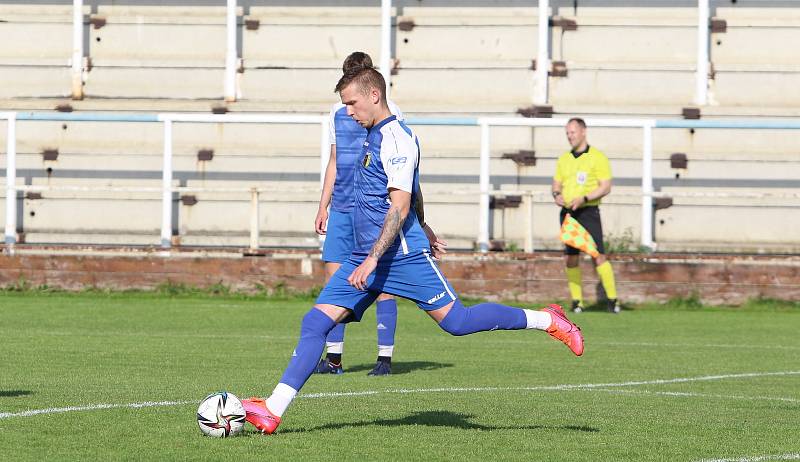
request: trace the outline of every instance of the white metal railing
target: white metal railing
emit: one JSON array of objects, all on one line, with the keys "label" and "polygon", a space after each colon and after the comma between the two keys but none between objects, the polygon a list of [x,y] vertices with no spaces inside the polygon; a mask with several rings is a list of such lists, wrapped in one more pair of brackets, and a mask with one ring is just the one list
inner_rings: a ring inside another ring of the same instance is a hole
[{"label": "white metal railing", "polygon": [[[479,118],[478,123],[481,127],[481,156],[480,187],[482,194],[480,207],[478,243],[481,251],[487,251],[489,246],[489,201],[487,193],[489,184],[490,126],[562,127],[567,124],[568,118],[539,119],[535,118]],[[587,125],[593,127],[615,127],[619,128],[628,127],[643,128],[642,178],[642,246],[649,248],[654,248],[652,222],[652,129],[655,125],[656,121],[652,119],[585,119]]]},{"label": "white metal railing", "polygon": [[[240,123],[319,124],[321,129],[320,144],[320,179],[324,176],[325,167],[330,153],[329,115],[263,114],[233,114],[217,115],[202,113],[131,114],[31,113],[0,112],[0,120],[7,120],[6,175],[6,203],[5,244],[12,248],[16,241],[16,199],[18,191],[75,190],[162,192],[162,206],[161,246],[168,249],[171,245],[172,229],[172,195],[176,192],[201,191],[248,191],[257,196],[250,200],[254,210],[258,213],[259,193],[273,190],[269,188],[190,188],[173,186],[172,148],[174,123]],[[34,121],[161,122],[164,128],[162,188],[131,188],[109,187],[98,188],[33,186],[16,186],[16,125],[19,120]],[[662,128],[789,129],[800,130],[800,120],[758,121],[695,121],[640,119],[590,119],[585,120],[590,127],[641,128],[643,139],[641,193],[641,245],[654,250],[653,233],[653,198],[663,196],[654,192],[652,171],[653,153],[652,130]],[[564,127],[566,119],[488,118],[444,118],[406,119],[412,125],[478,126],[481,132],[479,185],[477,190],[447,191],[448,194],[479,194],[479,225],[477,241],[482,252],[489,248],[489,201],[490,196],[522,195],[527,198],[529,207],[535,197],[541,197],[541,191],[496,191],[490,189],[490,166],[491,126]],[[781,195],[745,192],[740,194],[693,193],[689,194],[670,193],[670,196],[717,197],[800,197],[800,194]],[[257,215],[251,218],[251,245],[258,245]],[[532,233],[529,220],[525,241],[525,249],[531,249]]]},{"label": "white metal railing", "polygon": [[237,0],[227,0],[226,21],[226,55],[225,72],[224,99],[229,102],[236,101],[238,96],[236,85],[236,74],[239,60],[237,48]]},{"label": "white metal railing", "polygon": [[[536,66],[532,99],[534,104],[547,104],[549,97],[550,44],[550,0],[538,0],[538,38]],[[709,54],[710,36],[709,27],[710,9],[709,0],[698,0],[698,27],[695,102],[699,105],[708,105]],[[238,54],[237,30],[238,0],[226,0],[226,52],[223,94],[225,101],[235,101],[240,97],[237,83],[236,74],[241,58]],[[84,58],[83,27],[84,29],[83,0],[73,0],[73,50],[71,62],[72,94],[73,99],[82,99],[85,67]],[[387,83],[387,94],[390,90],[392,63],[392,0],[380,0],[381,12],[380,49],[379,69]]]},{"label": "white metal railing", "polygon": [[381,31],[380,66],[379,64],[380,71],[385,80],[386,86],[387,97],[389,96],[391,88],[391,77],[392,66],[391,51],[391,44],[392,36],[391,32],[392,8],[392,0],[381,0]]},{"label": "white metal railing", "polygon": [[71,70],[72,84],[71,86],[73,99],[82,99],[83,95],[83,71],[84,67],[83,60],[84,51],[83,34],[83,4],[82,0],[73,0],[73,47],[71,63]]},{"label": "white metal railing", "polygon": [[[270,115],[258,114],[236,115],[222,115],[187,113],[167,113],[154,116],[95,115],[87,114],[53,114],[29,113],[22,117],[26,120],[62,120],[85,121],[130,122],[162,122],[164,127],[164,138],[162,172],[162,186],[159,190],[162,194],[162,210],[161,247],[166,248],[171,247],[172,229],[172,193],[189,189],[173,187],[173,150],[173,125],[177,122],[208,123],[274,123],[297,124],[319,124],[321,128],[320,145],[320,157],[325,160],[330,154],[329,116],[315,115],[294,115],[286,114]],[[11,248],[17,242],[16,229],[16,199],[17,191],[35,190],[30,186],[16,186],[16,121],[19,114],[12,112],[0,113],[0,120],[5,119],[7,123],[6,174],[6,201],[5,244]],[[134,188],[138,191],[149,191],[153,188]],[[324,168],[319,175],[324,176]],[[115,188],[101,188],[111,190]],[[216,190],[210,187],[209,191]]]},{"label": "white metal railing", "polygon": [[710,34],[709,27],[710,11],[709,0],[698,0],[698,28],[697,51],[695,104],[706,105],[708,101],[709,59],[709,46]]},{"label": "white metal railing", "polygon": [[549,40],[550,30],[549,21],[550,17],[549,12],[549,0],[539,0],[538,11],[538,26],[537,30],[538,36],[538,45],[535,74],[534,79],[534,96],[533,100],[534,104],[547,104],[548,100],[550,59],[549,52]]},{"label": "white metal railing", "polygon": [[[330,154],[329,116],[307,115],[257,115],[253,114],[231,115],[189,114],[169,113],[158,115],[157,119],[164,123],[163,187],[162,212],[161,246],[168,249],[171,245],[172,227],[172,209],[171,202],[173,189],[172,182],[172,135],[174,122],[215,123],[274,123],[297,124],[320,124],[321,128],[320,149],[320,158],[327,158]],[[324,176],[324,168],[319,175]],[[256,221],[257,217],[251,219]]]}]

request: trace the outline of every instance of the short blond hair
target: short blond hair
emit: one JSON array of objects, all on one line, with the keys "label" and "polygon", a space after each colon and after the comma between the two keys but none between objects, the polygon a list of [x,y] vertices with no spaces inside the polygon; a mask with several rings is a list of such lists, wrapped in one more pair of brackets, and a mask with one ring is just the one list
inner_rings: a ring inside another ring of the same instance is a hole
[{"label": "short blond hair", "polygon": [[373,68],[362,68],[346,74],[342,75],[335,88],[335,92],[339,93],[352,83],[356,83],[363,94],[368,94],[372,89],[376,89],[380,91],[382,101],[386,103],[386,84],[384,78],[378,71]]}]

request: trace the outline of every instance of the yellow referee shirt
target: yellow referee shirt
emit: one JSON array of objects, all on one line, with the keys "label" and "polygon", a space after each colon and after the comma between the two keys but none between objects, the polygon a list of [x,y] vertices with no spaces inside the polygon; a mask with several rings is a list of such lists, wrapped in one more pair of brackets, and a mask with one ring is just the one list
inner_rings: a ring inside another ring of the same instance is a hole
[{"label": "yellow referee shirt", "polygon": [[[610,165],[607,157],[600,150],[590,146],[588,151],[576,158],[570,151],[561,155],[558,160],[554,179],[562,184],[562,194],[565,204],[570,204],[573,199],[584,196],[597,188],[600,180],[611,180],[611,174]],[[600,205],[601,199],[590,200],[586,205]]]}]

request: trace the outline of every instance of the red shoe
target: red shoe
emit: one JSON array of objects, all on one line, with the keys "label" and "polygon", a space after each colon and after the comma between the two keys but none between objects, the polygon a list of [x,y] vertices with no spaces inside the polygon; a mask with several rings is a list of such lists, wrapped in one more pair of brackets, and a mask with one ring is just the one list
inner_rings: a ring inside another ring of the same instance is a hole
[{"label": "red shoe", "polygon": [[583,336],[578,326],[570,321],[566,316],[561,306],[556,304],[552,304],[541,310],[550,313],[552,318],[552,324],[545,330],[549,335],[554,338],[561,341],[568,346],[573,353],[577,356],[582,356],[584,349],[584,343]]},{"label": "red shoe", "polygon": [[265,400],[255,397],[241,400],[246,412],[246,420],[257,428],[262,434],[273,434],[277,428],[281,421],[280,417],[274,415],[267,409]]}]

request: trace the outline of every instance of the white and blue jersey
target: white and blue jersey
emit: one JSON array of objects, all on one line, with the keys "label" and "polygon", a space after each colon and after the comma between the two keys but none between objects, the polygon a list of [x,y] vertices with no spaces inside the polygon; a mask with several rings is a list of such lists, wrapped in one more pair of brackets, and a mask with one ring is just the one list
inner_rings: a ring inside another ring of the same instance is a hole
[{"label": "white and blue jersey", "polygon": [[456,300],[455,292],[439,270],[429,251],[429,242],[419,223],[415,212],[410,210],[396,239],[379,260],[376,270],[367,278],[366,290],[359,290],[349,284],[347,278],[365,259],[380,235],[387,214],[391,206],[389,195],[390,188],[411,193],[411,204],[415,202],[419,184],[419,171],[420,151],[417,139],[410,129],[392,116],[371,127],[363,144],[361,154],[355,169],[353,221],[355,232],[355,249],[331,278],[318,297],[316,303],[334,305],[351,310],[353,315],[344,321],[360,320],[364,312],[375,300],[381,292],[409,299],[425,310],[439,309]]},{"label": "white and blue jersey", "polygon": [[[355,166],[360,157],[364,141],[367,135],[367,130],[360,125],[347,114],[347,110],[344,104],[338,103],[333,106],[330,115],[330,140],[336,147],[336,177],[332,197],[331,210],[339,212],[350,212],[353,208],[354,200],[353,191]],[[403,120],[402,112],[393,102],[388,101],[389,109],[399,120]]]},{"label": "white and blue jersey", "polygon": [[[354,254],[367,255],[378,238],[391,205],[389,197],[389,189],[398,189],[411,194],[411,204],[414,205],[419,187],[419,169],[420,151],[418,141],[412,131],[394,116],[390,116],[371,128],[363,144],[360,158],[355,174],[355,207],[353,220],[355,233],[355,241]],[[385,257],[428,251],[429,243],[413,210],[410,210],[404,223],[394,243],[384,253]]]},{"label": "white and blue jersey", "polygon": [[[355,169],[361,155],[364,142],[367,136],[367,130],[358,124],[352,117],[348,115],[346,107],[341,103],[337,103],[333,107],[330,114],[330,139],[332,144],[336,146],[336,176],[332,193],[331,208],[327,226],[327,231],[321,259],[326,262],[341,263],[345,261],[353,251],[354,241],[353,221],[352,212],[354,205],[354,179]],[[392,101],[387,102],[390,110],[401,121],[403,117],[400,110]]]}]

